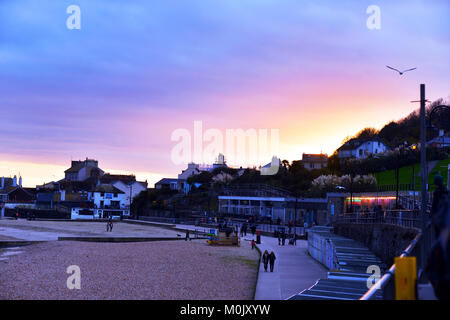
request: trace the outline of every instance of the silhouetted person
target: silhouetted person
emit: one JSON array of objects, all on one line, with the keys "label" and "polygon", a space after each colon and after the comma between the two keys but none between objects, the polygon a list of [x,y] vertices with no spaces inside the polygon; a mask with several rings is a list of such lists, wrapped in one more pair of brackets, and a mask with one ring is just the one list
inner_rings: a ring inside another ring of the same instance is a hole
[{"label": "silhouetted person", "polygon": [[264,268],[267,273],[267,271],[269,260],[269,254],[267,250],[265,250],[263,255],[262,258],[262,263],[264,264]]},{"label": "silhouetted person", "polygon": [[428,278],[433,286],[434,292],[437,298],[441,300],[450,300],[450,204],[449,193],[443,184],[443,180],[441,176],[435,176],[434,183],[436,186],[436,191],[434,191],[431,213],[431,220],[436,232],[437,239],[432,246],[425,270]]},{"label": "silhouetted person", "polygon": [[256,231],[256,226],[254,224],[251,226],[251,230],[253,237],[255,235]]},{"label": "silhouetted person", "polygon": [[113,227],[112,216],[113,215],[109,215],[107,223],[107,232],[112,232]]},{"label": "silhouetted person", "polygon": [[449,203],[448,202],[449,192],[443,184],[443,180],[442,176],[438,175],[434,177],[434,183],[437,189],[433,193],[433,198],[431,212],[431,220],[434,226],[436,234],[436,237],[438,237],[440,233],[441,229],[445,227],[448,208]]},{"label": "silhouetted person", "polygon": [[270,270],[270,272],[273,272],[275,260],[276,260],[276,257],[273,251],[272,251],[269,256]]}]

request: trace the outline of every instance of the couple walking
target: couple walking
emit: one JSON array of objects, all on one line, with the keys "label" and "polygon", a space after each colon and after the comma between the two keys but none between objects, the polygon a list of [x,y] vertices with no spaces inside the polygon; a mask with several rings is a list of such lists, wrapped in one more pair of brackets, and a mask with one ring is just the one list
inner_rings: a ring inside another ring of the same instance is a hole
[{"label": "couple walking", "polygon": [[276,258],[274,253],[273,251],[269,254],[267,250],[265,250],[265,251],[262,258],[262,263],[263,261],[265,271],[267,272],[268,264],[270,264],[270,272],[273,272],[274,264]]}]

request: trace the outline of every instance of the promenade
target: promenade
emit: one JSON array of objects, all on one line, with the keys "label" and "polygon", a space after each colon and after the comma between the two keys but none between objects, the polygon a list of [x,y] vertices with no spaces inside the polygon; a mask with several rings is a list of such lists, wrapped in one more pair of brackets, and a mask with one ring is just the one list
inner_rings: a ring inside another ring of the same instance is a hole
[{"label": "promenade", "polygon": [[[307,240],[297,240],[297,246],[289,245],[287,239],[285,246],[279,246],[277,238],[265,236],[261,236],[261,244],[256,245],[262,253],[266,250],[269,252],[274,251],[276,258],[274,272],[270,272],[270,267],[266,273],[261,262],[259,272],[255,295],[255,300],[284,300],[315,284],[318,279],[326,277],[328,270],[318,262],[308,255],[307,250]],[[247,245],[244,239],[241,245]]]}]

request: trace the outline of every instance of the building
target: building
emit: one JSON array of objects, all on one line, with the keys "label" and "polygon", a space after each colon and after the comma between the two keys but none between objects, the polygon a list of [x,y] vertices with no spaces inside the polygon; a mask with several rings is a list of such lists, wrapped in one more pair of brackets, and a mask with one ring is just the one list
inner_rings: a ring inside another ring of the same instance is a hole
[{"label": "building", "polygon": [[187,169],[183,170],[182,170],[181,174],[178,175],[178,179],[182,179],[185,180],[190,177],[194,175],[200,174],[202,172],[199,165],[194,163],[189,163]]},{"label": "building", "polygon": [[183,179],[167,178],[163,178],[155,184],[155,189],[160,190],[168,190],[179,191],[184,189],[185,180]]},{"label": "building", "polygon": [[65,170],[65,181],[83,181],[91,177],[100,177],[104,175],[104,171],[98,167],[98,161],[96,160],[86,158],[86,160],[80,161],[72,161],[69,169]]},{"label": "building", "polygon": [[301,162],[303,165],[307,170],[320,169],[327,167],[328,155],[326,154],[307,154],[303,153]]},{"label": "building", "polygon": [[35,202],[36,198],[32,188],[22,188],[22,176],[18,180],[16,175],[12,178],[2,177],[0,179],[0,203],[2,203],[2,207],[8,208],[23,207],[34,207]]},{"label": "building", "polygon": [[306,216],[311,213],[316,224],[326,224],[328,212],[328,199],[324,198],[298,198],[294,197],[287,191],[269,186],[263,185],[240,185],[227,188],[222,195],[218,196],[218,209],[221,214],[233,216],[259,216],[274,221],[280,219],[284,224],[294,220],[299,224],[306,220]]},{"label": "building", "polygon": [[126,205],[126,197],[125,193],[112,185],[105,184],[97,187],[92,192],[91,198],[94,205],[94,209],[93,211],[94,217],[102,218],[106,218],[110,215],[117,216],[129,216],[130,214],[129,208]]},{"label": "building", "polygon": [[134,198],[142,192],[147,190],[147,182],[131,181],[126,183],[126,182],[119,180],[115,180],[117,181],[111,181],[109,184],[123,192],[124,192],[125,196],[125,203],[128,208],[132,202]]},{"label": "building", "polygon": [[446,148],[450,147],[450,137],[442,135],[437,137],[427,142],[427,145],[430,146],[437,148]]},{"label": "building", "polygon": [[372,155],[375,155],[383,153],[389,150],[389,147],[385,144],[379,138],[375,137],[376,138],[364,139],[360,139],[354,138],[348,141],[343,145],[337,149],[339,158],[342,159],[354,158],[359,159],[364,159]]}]

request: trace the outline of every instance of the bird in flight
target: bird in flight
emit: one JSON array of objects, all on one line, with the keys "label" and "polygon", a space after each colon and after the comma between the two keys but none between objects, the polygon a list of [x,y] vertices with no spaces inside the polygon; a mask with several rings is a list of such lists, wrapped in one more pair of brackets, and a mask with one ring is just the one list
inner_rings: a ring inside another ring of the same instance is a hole
[{"label": "bird in flight", "polygon": [[386,67],[395,71],[399,72],[399,75],[404,75],[402,74],[408,71],[411,71],[416,69],[418,68],[413,68],[402,71],[400,71],[396,69],[389,66],[386,66]]}]

